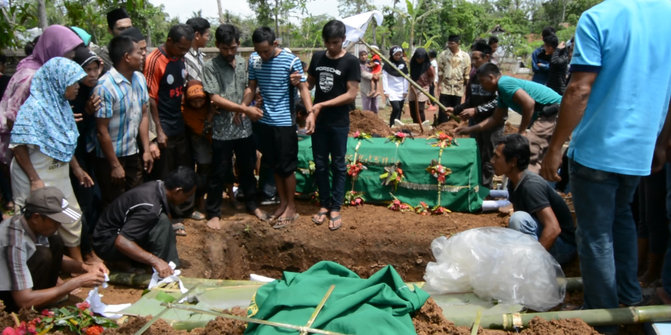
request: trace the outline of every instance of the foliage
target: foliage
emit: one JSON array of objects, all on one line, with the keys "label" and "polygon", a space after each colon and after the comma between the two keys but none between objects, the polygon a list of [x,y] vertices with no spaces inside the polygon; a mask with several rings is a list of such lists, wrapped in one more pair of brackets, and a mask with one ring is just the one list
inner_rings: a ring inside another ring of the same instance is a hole
[{"label": "foliage", "polygon": [[376,8],[372,3],[367,0],[338,0],[338,11],[341,17],[346,17],[373,10]]},{"label": "foliage", "polygon": [[15,322],[15,327],[7,327],[3,330],[2,335],[46,334],[53,331],[66,330],[76,334],[97,335],[101,334],[105,328],[114,328],[118,325],[112,320],[102,317],[96,316],[90,311],[88,302],[76,303],[76,306],[69,306],[58,308],[46,309],[41,312],[41,316],[29,321],[19,321],[14,313],[11,314]]},{"label": "foliage", "polygon": [[306,5],[309,0],[247,0],[251,10],[256,13],[257,23],[260,26],[267,26],[274,27],[273,29],[277,37],[282,39],[289,34],[286,26],[288,23],[288,19],[293,15],[298,13],[304,15],[307,11]]},{"label": "foliage", "polygon": [[365,200],[363,196],[363,192],[358,192],[351,190],[346,192],[345,197],[345,204],[349,206],[363,206]]},{"label": "foliage", "polygon": [[23,42],[22,44],[17,33],[24,32],[28,26],[29,28],[28,22],[32,21],[36,22],[37,18],[35,14],[37,12],[33,2],[27,2],[17,3],[7,7],[0,8],[1,15],[0,20],[0,31],[4,32],[0,36],[0,49],[5,48],[19,48],[23,47]]}]

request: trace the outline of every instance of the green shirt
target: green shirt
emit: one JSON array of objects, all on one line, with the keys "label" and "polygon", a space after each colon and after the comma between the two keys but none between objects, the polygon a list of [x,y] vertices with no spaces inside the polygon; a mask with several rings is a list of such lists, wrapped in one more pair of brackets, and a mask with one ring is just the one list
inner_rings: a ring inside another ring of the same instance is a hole
[{"label": "green shirt", "polygon": [[[203,88],[205,92],[212,95],[216,94],[234,103],[241,103],[244,95],[244,91],[248,82],[247,63],[245,59],[238,55],[235,56],[235,67],[232,66],[220,55],[208,61],[203,65]],[[243,115],[241,124],[234,124],[233,119],[235,113],[220,109],[213,117],[213,139],[223,141],[246,138],[252,135],[252,131],[251,120]]]},{"label": "green shirt", "polygon": [[498,101],[498,107],[505,108],[510,108],[519,113],[522,114],[522,109],[518,104],[513,101],[513,95],[520,89],[524,90],[537,104],[548,105],[557,104],[561,102],[562,97],[553,90],[544,85],[535,82],[507,76],[500,76],[498,83],[498,92],[499,96]]}]

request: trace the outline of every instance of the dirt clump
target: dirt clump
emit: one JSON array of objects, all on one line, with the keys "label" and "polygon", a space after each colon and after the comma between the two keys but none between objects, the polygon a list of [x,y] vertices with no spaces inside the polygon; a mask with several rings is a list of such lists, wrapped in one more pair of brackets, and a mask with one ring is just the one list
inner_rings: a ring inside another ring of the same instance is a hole
[{"label": "dirt clump", "polygon": [[568,335],[595,335],[599,334],[596,330],[587,324],[583,320],[577,319],[570,319],[554,320],[548,321],[539,317],[534,317],[529,323],[529,327],[523,330],[520,334],[527,335],[543,335],[547,334]]},{"label": "dirt clump", "polygon": [[431,297],[429,298],[422,307],[422,308],[413,315],[412,320],[418,335],[445,334],[466,335],[470,334],[470,331],[464,327],[458,327],[446,319],[442,313],[442,310]]},{"label": "dirt clump", "polygon": [[[243,335],[246,328],[246,322],[220,317],[218,317],[211,321],[203,328],[194,329],[190,334],[195,335],[222,334],[235,335]],[[235,307],[232,309],[222,311],[226,314],[230,314],[243,317],[247,316],[246,310],[239,307]]]},{"label": "dirt clump", "polygon": [[391,136],[393,133],[389,126],[375,113],[371,111],[364,111],[357,109],[350,113],[350,135],[357,131],[366,133],[376,137],[384,137]]},{"label": "dirt clump", "polygon": [[[148,322],[151,320],[151,317],[141,318],[143,317],[131,317],[118,328],[114,328],[106,329],[102,334],[109,335],[130,335],[134,334]],[[150,335],[185,334],[183,335],[190,334],[186,331],[179,331],[172,328],[167,322],[162,319],[159,319],[150,326],[143,334]]]},{"label": "dirt clump", "polygon": [[453,137],[469,137],[469,135],[457,135],[456,132],[456,128],[461,127],[459,126],[467,125],[467,121],[465,121],[459,122],[453,119],[450,119],[449,121],[442,123],[439,125],[435,127],[435,131],[442,131],[447,134]]}]

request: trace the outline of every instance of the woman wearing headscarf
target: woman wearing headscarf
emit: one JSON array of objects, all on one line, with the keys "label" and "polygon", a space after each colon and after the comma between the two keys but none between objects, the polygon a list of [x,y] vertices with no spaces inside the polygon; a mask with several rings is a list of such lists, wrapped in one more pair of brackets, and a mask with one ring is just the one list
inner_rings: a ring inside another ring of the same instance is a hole
[{"label": "woman wearing headscarf", "polygon": [[392,106],[392,110],[389,123],[391,128],[394,124],[394,119],[400,119],[403,109],[404,101],[408,91],[408,81],[400,74],[402,73],[408,74],[408,69],[406,64],[402,57],[403,55],[403,49],[399,46],[393,46],[390,50],[390,61],[397,69],[393,68],[389,63],[385,63],[383,67],[383,88],[385,96]]},{"label": "woman wearing headscarf", "polygon": [[[19,111],[11,133],[10,146],[14,154],[10,169],[15,206],[22,208],[30,191],[46,186],[54,186],[62,191],[71,207],[80,209],[70,182],[69,168],[72,167],[74,174],[82,184],[92,186],[93,181],[81,168],[73,157],[77,144],[79,133],[69,101],[77,96],[79,88],[78,81],[87,75],[80,65],[66,58],[55,57],[44,64],[34,75],[30,89],[30,95]],[[59,228],[59,233],[72,258],[82,262],[80,246],[81,236],[81,219],[71,224],[62,224]]]},{"label": "woman wearing headscarf", "polygon": [[16,68],[16,71],[9,82],[6,90],[0,102],[0,164],[8,165],[12,158],[11,153],[8,148],[11,130],[19,109],[29,96],[30,92],[31,81],[37,70],[46,62],[54,57],[63,57],[72,58],[74,55],[74,49],[83,42],[78,35],[69,28],[59,25],[53,25],[46,28],[38,40],[31,55],[20,61]]},{"label": "woman wearing headscarf", "polygon": [[[435,78],[435,74],[427,53],[424,48],[418,48],[413,55],[410,61],[410,75],[411,79],[421,86],[424,90],[429,91],[431,84]],[[410,109],[410,113],[414,123],[422,123],[425,119],[424,107],[428,97],[415,88],[413,87],[409,89],[408,98]]]}]

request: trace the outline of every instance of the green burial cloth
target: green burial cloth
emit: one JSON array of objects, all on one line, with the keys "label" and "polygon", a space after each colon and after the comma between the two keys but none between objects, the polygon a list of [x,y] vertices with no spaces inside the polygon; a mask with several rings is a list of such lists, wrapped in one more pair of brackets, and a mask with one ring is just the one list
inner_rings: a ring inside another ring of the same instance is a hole
[{"label": "green burial cloth", "polygon": [[[417,287],[409,287],[392,266],[388,265],[367,279],[363,279],[353,272],[339,264],[328,261],[321,261],[302,273],[284,272],[282,279],[271,282],[259,288],[248,309],[248,316],[253,318],[302,326],[306,325],[315,309],[329,289],[330,285],[336,286],[312,325],[313,328],[351,334],[364,334],[368,335],[381,334],[416,334],[409,312],[418,311],[429,297],[428,293]],[[298,334],[299,331],[249,323],[245,333],[262,335],[277,334]]]},{"label": "green burial cloth", "polygon": [[[396,145],[385,138],[372,138],[368,140],[362,140],[358,153],[357,159],[368,168],[360,173],[354,185],[354,191],[362,192],[366,202],[388,202],[394,199],[392,195],[405,203],[416,206],[422,201],[432,207],[437,205],[438,184],[436,179],[426,171],[432,160],[438,160],[439,148],[430,145],[436,140],[423,138],[407,139],[396,149]],[[473,138],[458,138],[456,144],[446,148],[442,155],[441,164],[453,171],[447,177],[441,188],[441,205],[453,211],[470,212],[480,211],[483,199],[488,195],[489,191],[486,187],[480,186],[481,170],[477,144]],[[314,174],[311,139],[307,137],[299,141],[297,181],[296,191],[305,194],[310,194],[317,190]],[[395,190],[392,186],[383,186],[380,177],[387,167],[393,164],[399,160],[406,177]],[[358,140],[349,137],[346,159],[352,162]],[[352,188],[351,178],[347,175],[346,192]]]}]

